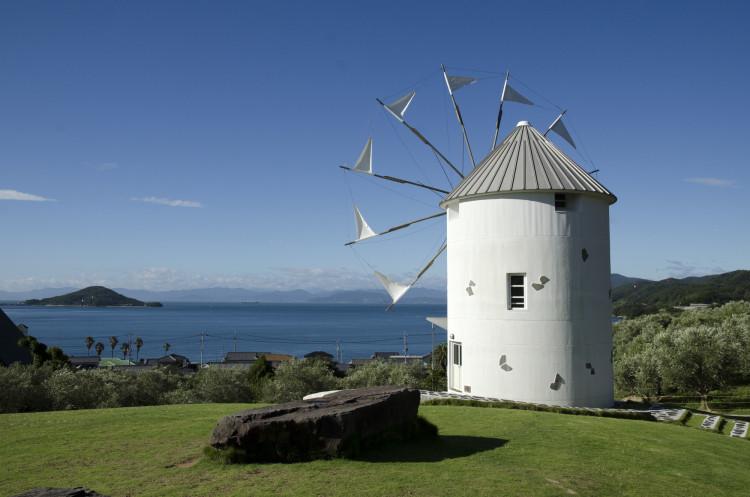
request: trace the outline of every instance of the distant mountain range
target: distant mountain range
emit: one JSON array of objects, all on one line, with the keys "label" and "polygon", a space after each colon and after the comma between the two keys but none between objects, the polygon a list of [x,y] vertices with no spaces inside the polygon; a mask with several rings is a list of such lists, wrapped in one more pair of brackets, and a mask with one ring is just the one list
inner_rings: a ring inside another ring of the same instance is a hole
[{"label": "distant mountain range", "polygon": [[[735,299],[750,300],[750,272],[741,270],[723,274],[679,279],[671,278],[659,281],[630,277],[615,273],[611,274],[612,296],[616,315],[634,315],[655,310],[659,308],[694,303],[721,303]],[[215,287],[186,290],[156,291],[115,288],[117,293],[146,302],[233,302],[345,304],[386,304],[390,301],[385,291],[373,289],[328,291],[289,290],[281,291],[254,289]],[[58,296],[76,290],[71,288],[50,288],[24,292],[0,292],[0,300],[14,302]],[[403,304],[446,304],[446,290],[415,288],[402,299]]]},{"label": "distant mountain range", "polygon": [[[368,304],[386,304],[390,302],[387,294],[382,290],[347,290],[324,292],[315,292],[304,290],[274,291],[270,290],[216,287],[186,290],[156,291],[117,288],[113,291],[124,296],[146,302],[218,302],[305,303]],[[0,301],[13,302],[28,301],[34,299],[41,300],[76,292],[75,288],[51,288],[24,292],[12,292],[0,291]],[[414,288],[400,301],[405,304],[446,304],[446,295],[444,290]],[[44,301],[44,305],[56,305]],[[80,297],[76,297],[76,302],[80,303]]]},{"label": "distant mountain range", "polygon": [[[384,291],[377,289],[343,290],[332,291],[282,290],[249,289],[241,288],[214,287],[184,290],[155,291],[120,288],[113,288],[116,292],[143,301],[176,302],[252,302],[275,303],[340,303],[363,304],[385,304],[389,302],[388,296]],[[14,302],[54,297],[76,291],[74,287],[60,287],[18,292],[0,291],[0,301]],[[446,300],[446,292],[442,290],[414,288],[400,302],[407,304],[444,304]],[[615,273],[612,277],[612,287],[615,288],[625,284],[647,280],[620,275]]]},{"label": "distant mountain range", "polygon": [[634,277],[630,277],[616,273],[611,273],[611,287],[613,290],[624,285],[629,285],[653,281],[645,279]]},{"label": "distant mountain range", "polygon": [[681,279],[670,278],[659,281],[640,280],[614,288],[612,296],[615,315],[635,316],[677,306],[686,306],[693,303],[715,304],[722,304],[734,300],[745,300],[750,301],[750,270],[738,270],[728,273],[698,277],[689,277]]}]

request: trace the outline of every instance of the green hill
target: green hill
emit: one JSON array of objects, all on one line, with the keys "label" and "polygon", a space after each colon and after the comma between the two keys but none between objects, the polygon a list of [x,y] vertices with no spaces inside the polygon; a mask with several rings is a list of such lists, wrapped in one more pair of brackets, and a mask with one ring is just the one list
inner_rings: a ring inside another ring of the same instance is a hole
[{"label": "green hill", "polygon": [[206,404],[0,415],[1,496],[9,496],[39,486],[72,487],[80,484],[112,497],[253,496],[486,496],[648,496],[713,497],[746,496],[750,487],[750,446],[747,441],[674,424],[513,410],[454,406],[422,406],[419,412],[440,428],[439,440],[383,447],[357,460],[340,459],[292,464],[258,464],[222,466],[201,456],[217,418],[247,407],[243,405]]},{"label": "green hill", "polygon": [[102,307],[107,306],[162,306],[158,302],[146,303],[139,300],[127,297],[103,286],[91,286],[80,290],[51,298],[26,300],[23,304],[30,305],[47,305],[70,306]]},{"label": "green hill", "polygon": [[631,317],[646,313],[655,312],[662,308],[687,305],[692,303],[721,304],[734,300],[750,300],[750,271],[744,270],[739,270],[723,274],[679,279],[671,278],[659,281],[653,281],[643,280],[614,288],[612,295],[615,314]]},{"label": "green hill", "polygon": [[630,285],[637,284],[645,282],[650,282],[650,280],[642,279],[644,278],[631,277],[616,273],[612,273],[610,276],[610,280],[611,288],[614,289],[624,285]]}]

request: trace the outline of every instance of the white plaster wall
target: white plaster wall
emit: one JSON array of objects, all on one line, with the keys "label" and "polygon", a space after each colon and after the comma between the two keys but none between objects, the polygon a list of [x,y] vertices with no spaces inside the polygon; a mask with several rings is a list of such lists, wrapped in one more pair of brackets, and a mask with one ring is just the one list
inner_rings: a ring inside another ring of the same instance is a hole
[{"label": "white plaster wall", "polygon": [[[567,193],[568,211],[555,213],[553,192],[512,194],[463,200],[448,205],[448,340],[462,343],[461,387],[470,387],[470,394],[560,405],[609,406],[613,403],[610,281],[609,204],[604,197]],[[526,273],[526,309],[508,309],[507,273]],[[558,373],[564,381],[556,391],[549,387]],[[505,355],[512,370],[504,371],[500,366],[500,355]],[[475,283],[472,296],[465,291],[471,280]],[[550,280],[536,290],[531,284],[540,284],[543,276]],[[584,263],[581,252],[585,248],[589,255]],[[595,374],[585,367],[590,362]]]}]

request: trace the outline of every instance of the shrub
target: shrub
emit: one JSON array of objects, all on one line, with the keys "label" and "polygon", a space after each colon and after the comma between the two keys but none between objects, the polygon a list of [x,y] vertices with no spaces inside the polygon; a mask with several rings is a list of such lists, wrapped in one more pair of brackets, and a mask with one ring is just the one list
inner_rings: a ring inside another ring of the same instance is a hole
[{"label": "shrub", "polygon": [[34,367],[21,365],[16,363],[8,367],[0,367],[0,413],[25,412],[47,410],[51,409],[51,401],[45,386],[46,379],[53,373],[52,367]]},{"label": "shrub", "polygon": [[269,381],[264,389],[263,399],[270,402],[283,402],[302,399],[305,395],[316,392],[332,390],[340,388],[340,383],[326,363],[318,360],[306,360],[295,360],[283,364],[279,366],[272,381]]},{"label": "shrub", "polygon": [[249,384],[246,371],[240,370],[212,368],[208,367],[200,370],[196,375],[193,381],[193,387],[196,399],[205,402],[217,402],[232,403],[251,402],[253,399]]},{"label": "shrub", "polygon": [[105,391],[105,385],[100,375],[88,371],[76,372],[69,369],[61,369],[54,372],[46,382],[46,389],[51,400],[51,408],[56,409],[82,409],[99,407],[107,398],[101,394]]},{"label": "shrub", "polygon": [[356,368],[344,379],[343,384],[346,388],[358,388],[385,385],[406,386],[414,388],[419,388],[425,380],[426,376],[426,372],[422,365],[416,364],[408,364],[375,360]]}]

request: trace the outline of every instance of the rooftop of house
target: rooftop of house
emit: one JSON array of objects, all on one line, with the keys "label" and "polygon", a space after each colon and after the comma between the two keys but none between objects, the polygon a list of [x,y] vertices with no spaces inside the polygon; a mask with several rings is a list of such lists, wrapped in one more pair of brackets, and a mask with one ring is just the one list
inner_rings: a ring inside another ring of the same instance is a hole
[{"label": "rooftop of house", "polygon": [[374,352],[371,357],[373,359],[386,359],[399,354],[398,352]]},{"label": "rooftop of house", "polygon": [[254,362],[262,356],[264,356],[267,361],[272,362],[292,361],[295,357],[291,355],[265,352],[229,352],[225,355],[224,362],[228,363],[237,362]]},{"label": "rooftop of house", "polygon": [[69,356],[69,361],[72,366],[83,366],[87,365],[92,366],[98,366],[100,361],[100,357],[95,355],[93,356]]}]

